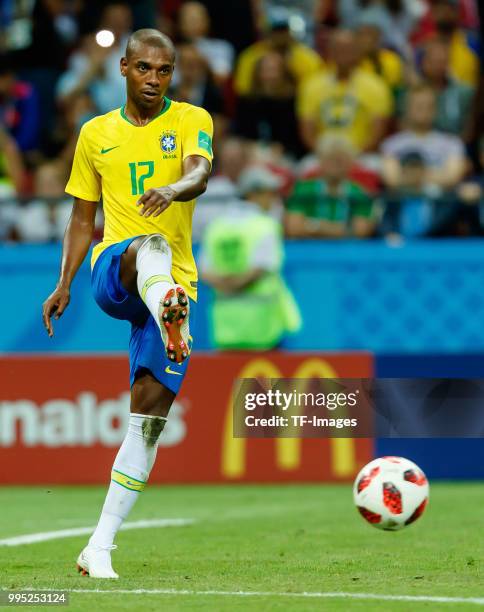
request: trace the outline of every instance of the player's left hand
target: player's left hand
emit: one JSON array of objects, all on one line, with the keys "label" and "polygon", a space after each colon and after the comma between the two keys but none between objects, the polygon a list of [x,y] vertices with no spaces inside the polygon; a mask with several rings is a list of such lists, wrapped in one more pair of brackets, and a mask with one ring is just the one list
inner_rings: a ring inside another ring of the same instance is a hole
[{"label": "player's left hand", "polygon": [[49,336],[49,337],[53,337],[54,333],[51,318],[59,319],[69,304],[70,300],[70,289],[64,286],[58,286],[45,301],[43,304],[43,309],[42,313],[44,325]]},{"label": "player's left hand", "polygon": [[146,191],[137,202],[137,206],[141,206],[140,215],[147,217],[153,216],[157,217],[169,207],[173,201],[177,193],[170,187],[166,186],[167,187],[153,188]]}]

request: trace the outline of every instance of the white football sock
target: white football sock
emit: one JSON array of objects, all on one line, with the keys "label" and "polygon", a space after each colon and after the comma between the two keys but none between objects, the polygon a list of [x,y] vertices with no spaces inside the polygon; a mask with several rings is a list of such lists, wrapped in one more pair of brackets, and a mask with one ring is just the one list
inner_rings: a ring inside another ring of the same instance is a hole
[{"label": "white football sock", "polygon": [[132,413],[130,417],[128,431],[114,462],[111,475],[111,481],[99,522],[89,541],[90,546],[108,547],[112,545],[117,532],[144,488],[156,457],[158,439],[163,429],[167,419],[163,417],[157,417]]},{"label": "white football sock", "polygon": [[136,261],[137,277],[137,285],[140,297],[148,308],[160,328],[159,316],[158,315],[160,302],[169,290],[174,287],[174,281],[171,275],[172,261],[172,254],[170,246],[164,237],[158,234],[147,237],[138,250]]}]

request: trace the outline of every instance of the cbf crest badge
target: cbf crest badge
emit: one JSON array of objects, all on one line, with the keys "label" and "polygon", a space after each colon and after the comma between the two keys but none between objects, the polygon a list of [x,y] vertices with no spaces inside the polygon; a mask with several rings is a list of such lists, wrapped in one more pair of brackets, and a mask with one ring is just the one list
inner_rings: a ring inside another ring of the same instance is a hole
[{"label": "cbf crest badge", "polygon": [[160,145],[161,149],[165,154],[169,155],[173,154],[176,150],[177,146],[176,131],[166,131],[161,134],[160,139]]}]

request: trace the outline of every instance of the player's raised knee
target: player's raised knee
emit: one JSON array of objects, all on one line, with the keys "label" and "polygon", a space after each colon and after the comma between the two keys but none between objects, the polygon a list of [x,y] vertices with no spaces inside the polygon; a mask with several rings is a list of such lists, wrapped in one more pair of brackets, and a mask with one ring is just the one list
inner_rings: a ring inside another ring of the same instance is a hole
[{"label": "player's raised knee", "polygon": [[157,251],[161,253],[167,254],[171,254],[171,248],[168,242],[165,237],[161,234],[150,234],[145,237],[140,246],[138,250],[138,254],[147,251]]}]

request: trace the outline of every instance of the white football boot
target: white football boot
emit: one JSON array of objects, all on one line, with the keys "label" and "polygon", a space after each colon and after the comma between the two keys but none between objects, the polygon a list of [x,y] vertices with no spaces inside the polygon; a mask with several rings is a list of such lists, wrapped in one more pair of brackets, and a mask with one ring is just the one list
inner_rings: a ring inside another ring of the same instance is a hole
[{"label": "white football boot", "polygon": [[115,579],[119,578],[118,574],[114,572],[111,562],[111,550],[117,549],[116,545],[105,547],[91,545],[87,545],[81,552],[77,560],[77,569],[80,574],[84,576],[89,576],[93,578],[111,579]]},{"label": "white football boot", "polygon": [[160,302],[158,314],[162,338],[166,351],[169,360],[177,363],[181,363],[189,356],[189,300],[183,287],[175,284],[174,288],[169,290]]}]

